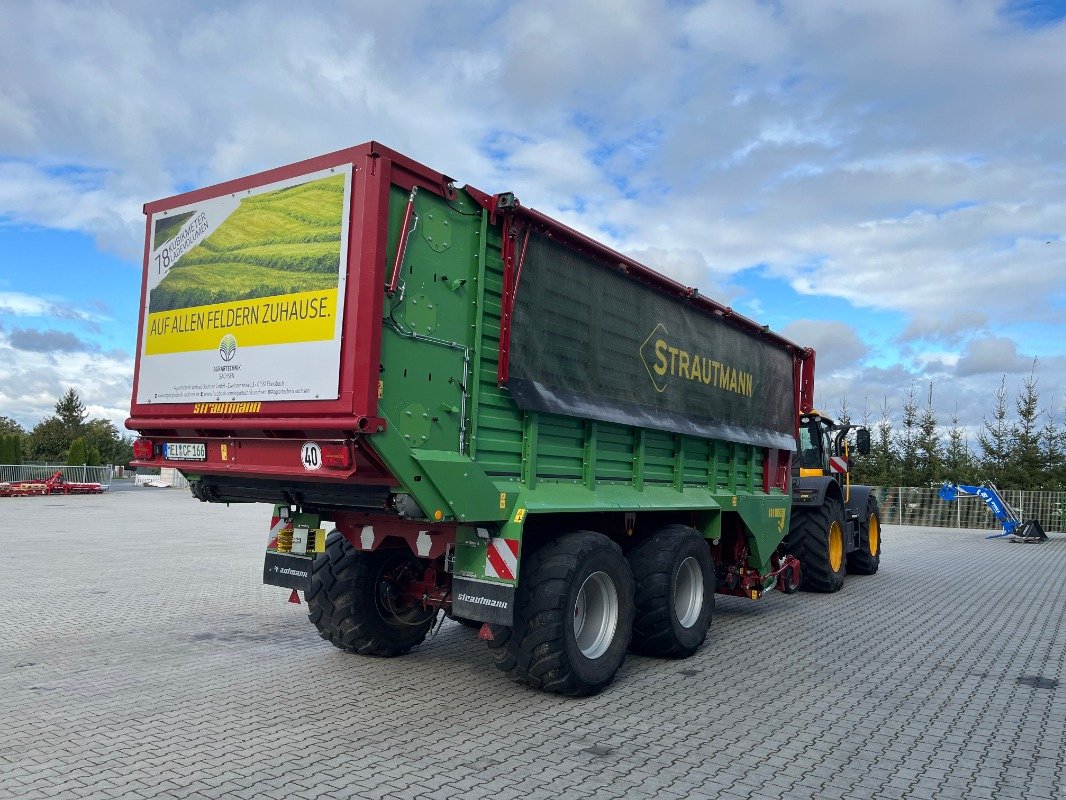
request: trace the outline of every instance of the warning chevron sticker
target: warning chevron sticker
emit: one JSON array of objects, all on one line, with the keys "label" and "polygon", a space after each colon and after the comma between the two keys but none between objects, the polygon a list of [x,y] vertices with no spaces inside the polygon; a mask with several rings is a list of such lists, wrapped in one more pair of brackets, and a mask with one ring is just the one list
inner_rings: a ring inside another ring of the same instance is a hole
[{"label": "warning chevron sticker", "polygon": [[848,463],[844,458],[836,456],[832,456],[829,461],[830,471],[833,473],[837,473],[842,474],[848,472]]},{"label": "warning chevron sticker", "polygon": [[516,579],[519,549],[519,541],[514,539],[492,538],[487,546],[485,572],[486,577],[508,580]]},{"label": "warning chevron sticker", "polygon": [[290,525],[291,520],[277,516],[272,516],[271,521],[271,525],[268,540],[267,549],[276,549],[277,545],[278,533]]}]

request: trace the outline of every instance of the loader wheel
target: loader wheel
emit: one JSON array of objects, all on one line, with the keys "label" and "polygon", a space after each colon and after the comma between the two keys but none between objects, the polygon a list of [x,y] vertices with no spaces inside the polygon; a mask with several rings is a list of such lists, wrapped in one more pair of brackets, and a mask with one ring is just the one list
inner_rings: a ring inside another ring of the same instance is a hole
[{"label": "loader wheel", "polygon": [[879,508],[876,498],[871,496],[868,501],[865,518],[860,528],[859,535],[858,549],[848,554],[847,559],[847,571],[852,574],[865,575],[874,575],[878,570],[881,551],[880,521]]},{"label": "loader wheel", "polygon": [[801,577],[800,590],[817,592],[836,592],[842,587],[845,574],[844,534],[842,504],[836,498],[826,498],[822,506],[815,508],[792,508],[789,537],[789,550],[801,562]]},{"label": "loader wheel", "polygon": [[527,557],[517,591],[513,627],[492,626],[493,639],[489,643],[496,666],[514,680],[553,693],[574,696],[592,695],[610,684],[624,659],[634,622],[633,581],[631,570],[619,546],[602,534],[580,530],[563,536]]},{"label": "loader wheel", "polygon": [[705,640],[713,613],[715,585],[714,563],[707,543],[697,531],[684,525],[670,525],[640,542],[626,554],[633,572],[635,585],[635,613],[631,649],[643,654],[675,658],[686,658],[696,652]]},{"label": "loader wheel", "polygon": [[424,640],[436,616],[435,612],[419,606],[406,606],[395,592],[395,586],[410,569],[419,569],[417,560],[407,550],[385,549],[367,553],[357,550],[339,533],[333,532],[327,541],[326,552],[316,557],[312,570],[311,587],[306,593],[310,619],[324,639],[340,649],[359,654],[391,657],[405,654]]}]

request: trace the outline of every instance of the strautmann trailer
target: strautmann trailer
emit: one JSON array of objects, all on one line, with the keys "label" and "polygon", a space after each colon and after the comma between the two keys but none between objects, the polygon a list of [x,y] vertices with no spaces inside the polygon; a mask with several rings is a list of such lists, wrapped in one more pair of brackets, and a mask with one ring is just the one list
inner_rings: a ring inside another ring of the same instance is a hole
[{"label": "strautmann trailer", "polygon": [[[716,592],[756,599],[774,588],[792,593],[801,583],[801,565],[784,543],[788,534],[798,413],[812,404],[814,353],[518,202],[511,193],[486,195],[374,142],[145,205],[147,224],[138,351],[129,428],[141,434],[135,444],[136,466],[177,466],[188,478],[195,496],[206,502],[273,503],[263,581],[303,593],[320,636],[347,652],[400,656],[423,641],[440,612],[479,626],[497,665],[512,678],[555,693],[592,694],[611,682],[628,649],[669,657],[690,656],[706,639]],[[802,552],[828,554],[846,526],[838,502],[826,524],[802,528],[826,544]]]}]

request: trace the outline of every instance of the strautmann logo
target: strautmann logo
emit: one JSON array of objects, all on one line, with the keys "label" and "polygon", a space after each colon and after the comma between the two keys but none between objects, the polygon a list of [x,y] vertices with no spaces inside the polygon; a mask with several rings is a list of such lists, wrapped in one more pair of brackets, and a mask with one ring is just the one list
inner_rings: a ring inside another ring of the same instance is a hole
[{"label": "strautmann logo", "polygon": [[664,324],[659,322],[641,346],[640,355],[657,393],[665,392],[673,381],[678,379],[702,383],[707,386],[735,393],[744,397],[753,397],[753,374],[738,369],[702,353],[689,351],[671,342],[669,333]]},{"label": "strautmann logo", "polygon": [[226,334],[222,339],[219,346],[219,352],[220,356],[224,362],[230,362],[234,357],[237,350],[237,342],[235,338],[232,334]]}]

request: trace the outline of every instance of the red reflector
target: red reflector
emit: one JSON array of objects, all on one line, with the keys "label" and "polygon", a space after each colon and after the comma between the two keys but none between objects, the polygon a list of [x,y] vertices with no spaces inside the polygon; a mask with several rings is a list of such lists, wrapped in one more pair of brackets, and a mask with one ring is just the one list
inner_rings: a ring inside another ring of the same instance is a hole
[{"label": "red reflector", "polygon": [[154,453],[154,446],[150,439],[139,438],[133,442],[133,454],[135,459],[140,460],[152,460]]},{"label": "red reflector", "polygon": [[323,461],[323,465],[328,468],[343,469],[348,468],[351,463],[351,455],[347,444],[326,444],[321,447]]}]

